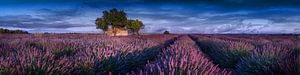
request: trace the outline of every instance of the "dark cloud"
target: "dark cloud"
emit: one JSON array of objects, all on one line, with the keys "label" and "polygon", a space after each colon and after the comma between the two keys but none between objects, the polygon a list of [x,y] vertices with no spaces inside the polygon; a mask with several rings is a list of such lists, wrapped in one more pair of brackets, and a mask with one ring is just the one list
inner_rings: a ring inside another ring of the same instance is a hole
[{"label": "dark cloud", "polygon": [[79,16],[83,14],[84,13],[78,10],[80,9],[65,9],[63,10],[59,9],[61,10],[47,9],[40,9],[36,10],[36,13],[39,13],[35,15],[43,18],[46,20],[55,21],[61,21],[67,19],[73,18],[74,17]]},{"label": "dark cloud", "polygon": [[51,28],[60,28],[64,29],[62,28],[78,27],[82,26],[84,25],[77,24],[73,24],[66,22],[65,22],[61,20],[51,20],[47,18],[43,17],[45,18],[35,18],[30,15],[15,15],[13,16],[0,16],[0,27],[9,27],[24,28],[28,28],[32,29],[39,28],[41,29],[46,28],[44,29]]},{"label": "dark cloud", "polygon": [[42,8],[44,9],[33,10],[34,13],[31,13],[34,15],[8,15],[0,16],[0,27],[6,27],[19,28],[32,29],[45,30],[54,28],[55,29],[63,29],[75,27],[84,27],[89,26],[89,25],[78,23],[74,23],[71,21],[66,21],[68,20],[76,18],[79,16],[82,16],[84,13],[84,11],[80,11],[80,10],[75,8],[73,9],[50,9]]},{"label": "dark cloud", "polygon": [[[176,4],[181,4],[198,5],[213,6],[217,7],[233,9],[259,9],[263,8],[282,7],[294,7],[299,8],[300,6],[300,0],[92,0],[88,1],[82,1],[80,2],[93,7],[106,6],[110,6],[119,7],[123,5],[127,5],[130,6],[138,4]],[[111,4],[113,5],[108,5]]]},{"label": "dark cloud", "polygon": [[0,16],[0,21],[3,21],[1,22],[0,23],[11,23],[9,22],[14,23],[13,21],[20,21],[25,22],[38,21],[42,22],[43,20],[42,19],[34,18],[30,15],[9,15],[5,16]]},{"label": "dark cloud", "polygon": [[132,6],[130,5],[137,4],[187,4],[204,5],[222,7],[235,9],[238,8],[260,8],[279,7],[300,7],[300,0],[8,0],[4,1],[0,1],[0,2],[4,4],[12,3],[22,4],[26,3],[28,4],[41,3],[39,4],[46,3],[54,3],[52,4],[59,3],[81,3],[86,4],[93,7],[96,6],[105,6],[109,7],[110,6],[127,5]]}]

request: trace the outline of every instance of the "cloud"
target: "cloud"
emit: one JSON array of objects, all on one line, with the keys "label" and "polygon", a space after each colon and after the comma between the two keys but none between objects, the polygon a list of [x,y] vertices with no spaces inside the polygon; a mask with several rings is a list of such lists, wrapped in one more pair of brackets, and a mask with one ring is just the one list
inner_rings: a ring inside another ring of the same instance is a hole
[{"label": "cloud", "polygon": [[[139,15],[139,13],[134,15],[141,16],[142,16],[141,19],[146,25],[150,29],[146,29],[150,32],[156,32],[156,33],[168,30],[175,33],[251,33],[249,34],[258,33],[293,33],[297,32],[292,28],[299,27],[299,22],[296,15],[300,15],[299,13],[294,13],[300,11],[296,11],[293,9],[285,9],[283,14],[275,13],[277,12],[281,12],[284,10],[266,9],[267,10],[253,11],[235,11],[225,12],[211,11],[207,11],[196,13],[191,13],[194,12],[188,13],[182,13],[185,11],[179,11],[175,13],[174,14],[171,9],[170,13],[166,13],[168,12],[162,13],[158,13],[163,11],[156,10],[158,15],[155,15],[155,12],[151,13],[147,12],[147,14],[143,14]],[[175,17],[171,15],[183,15],[181,16],[175,16]],[[277,29],[272,30],[270,29],[275,28]]]},{"label": "cloud", "polygon": [[80,23],[76,22],[74,23],[71,21],[67,21],[70,20],[71,20],[80,16],[84,14],[77,9],[40,9],[36,10],[32,10],[37,14],[31,15],[12,15],[0,16],[0,26],[2,27],[9,28],[13,27],[16,28],[35,29],[30,31],[42,30],[37,32],[41,32],[50,31],[56,29],[62,29],[76,27],[84,27],[87,25],[85,24]]},{"label": "cloud", "polygon": [[77,16],[79,16],[83,14],[83,12],[80,12],[79,9],[74,9],[76,8],[72,9],[63,9],[65,10],[61,9],[55,9],[57,10],[53,9],[47,9],[43,8],[45,9],[40,9],[36,10],[36,14],[37,12],[36,16],[40,17],[46,20],[55,21],[59,21],[67,19],[73,18]]},{"label": "cloud", "polygon": [[70,25],[69,23],[63,22],[59,22],[55,20],[53,21],[48,21],[50,20],[46,18],[40,19],[42,18],[35,18],[30,15],[16,15],[14,16],[0,16],[0,26],[5,27],[9,27],[26,28],[65,28],[77,26],[81,26],[80,25],[76,25],[74,24]]},{"label": "cloud", "polygon": [[272,21],[265,19],[245,19],[247,20],[243,20],[242,23],[247,24],[254,24],[263,25],[267,25],[272,23]]},{"label": "cloud", "polygon": [[[128,5],[130,6],[136,4],[181,4],[198,5],[211,6],[216,7],[232,9],[260,9],[276,7],[294,7],[299,8],[300,6],[300,1],[298,0],[91,0],[87,1],[78,1],[92,7],[109,6],[115,6],[119,7],[123,5]],[[111,5],[108,4],[113,4]]]}]

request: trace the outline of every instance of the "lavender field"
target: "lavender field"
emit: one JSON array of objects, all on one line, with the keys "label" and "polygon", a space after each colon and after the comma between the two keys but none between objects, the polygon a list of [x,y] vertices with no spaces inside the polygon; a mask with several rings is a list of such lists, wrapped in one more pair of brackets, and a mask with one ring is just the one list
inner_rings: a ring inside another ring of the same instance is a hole
[{"label": "lavender field", "polygon": [[155,75],[264,75],[300,75],[300,38],[296,35],[199,35],[175,35],[151,35],[129,36],[121,36],[117,37],[105,36],[97,34],[0,34],[0,75],[84,75]]}]

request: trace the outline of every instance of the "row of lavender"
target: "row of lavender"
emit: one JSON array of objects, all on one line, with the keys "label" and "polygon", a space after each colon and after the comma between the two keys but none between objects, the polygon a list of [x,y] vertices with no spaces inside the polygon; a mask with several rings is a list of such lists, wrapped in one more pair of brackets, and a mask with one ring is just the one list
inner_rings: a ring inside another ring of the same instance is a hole
[{"label": "row of lavender", "polygon": [[134,74],[147,75],[147,74],[154,75],[230,75],[231,73],[232,72],[221,69],[216,65],[214,65],[202,51],[198,48],[196,44],[191,38],[186,35],[184,35],[179,37],[169,46],[163,49],[158,55],[158,56],[155,61],[151,62],[150,62],[144,66],[145,67],[138,72],[140,73],[136,73]]},{"label": "row of lavender", "polygon": [[140,36],[118,37],[110,37],[98,35],[78,34],[66,34],[62,35],[54,34],[31,34],[25,35],[19,34],[15,35],[11,35],[1,35],[0,46],[0,73],[3,74],[67,74],[98,74],[119,73],[128,72],[134,70],[138,68],[140,64],[137,64],[138,61],[142,61],[146,62],[151,59],[152,61],[156,54],[151,54],[153,50],[159,50],[160,46],[165,43],[165,41],[173,38],[178,35],[164,35]]},{"label": "row of lavender", "polygon": [[267,36],[247,35],[243,36],[239,35],[232,36],[234,35],[227,36],[229,35],[192,35],[193,39],[194,39],[205,54],[207,54],[210,59],[212,59],[214,64],[218,64],[220,68],[223,68],[228,70],[232,70],[234,74],[240,75],[249,74],[262,75],[260,74],[272,75],[276,74],[295,75],[299,75],[300,73],[300,45],[299,38],[295,36]]}]

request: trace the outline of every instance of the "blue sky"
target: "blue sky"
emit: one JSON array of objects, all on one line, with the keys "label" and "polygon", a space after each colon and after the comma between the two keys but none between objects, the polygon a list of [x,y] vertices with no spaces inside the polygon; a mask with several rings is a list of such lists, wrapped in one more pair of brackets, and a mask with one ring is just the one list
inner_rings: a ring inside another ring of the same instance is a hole
[{"label": "blue sky", "polygon": [[275,34],[280,33],[300,33],[300,0],[0,0],[0,28],[16,29],[20,29],[35,33],[49,32],[56,33],[67,33],[71,32],[86,33],[101,33],[101,30],[97,30],[94,23],[96,18],[101,16],[103,11],[113,8],[117,8],[125,11],[130,19],[140,19],[146,26],[140,31],[144,33],[161,33],[167,30],[173,33],[198,33],[215,34],[238,33],[260,34],[261,33]]}]

